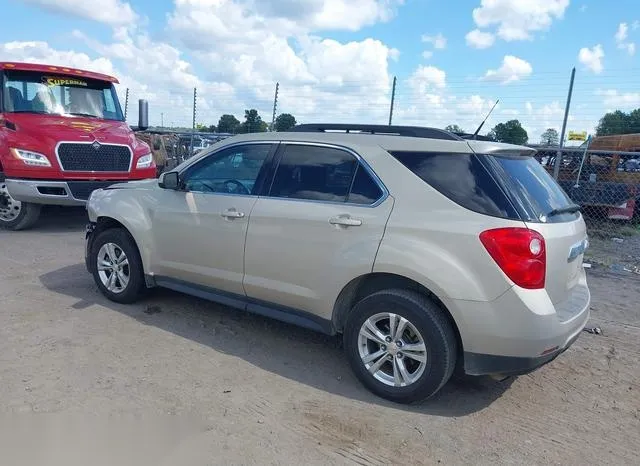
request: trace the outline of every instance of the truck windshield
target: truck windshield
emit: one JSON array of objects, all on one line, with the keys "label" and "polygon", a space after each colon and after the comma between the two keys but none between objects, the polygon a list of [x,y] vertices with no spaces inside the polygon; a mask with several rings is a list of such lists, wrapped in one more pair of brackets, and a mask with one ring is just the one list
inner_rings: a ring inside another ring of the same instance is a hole
[{"label": "truck windshield", "polygon": [[114,86],[111,82],[85,78],[81,76],[68,76],[29,71],[5,70],[3,93],[3,111],[9,113],[30,113],[60,115],[79,116],[122,121],[123,117]]}]

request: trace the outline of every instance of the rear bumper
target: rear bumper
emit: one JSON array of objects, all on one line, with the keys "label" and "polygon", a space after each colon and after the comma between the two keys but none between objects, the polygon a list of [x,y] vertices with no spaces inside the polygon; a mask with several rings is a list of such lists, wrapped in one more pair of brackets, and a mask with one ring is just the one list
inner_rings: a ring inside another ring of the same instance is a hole
[{"label": "rear bumper", "polygon": [[117,181],[57,181],[37,180],[15,179],[6,179],[7,189],[12,198],[18,201],[32,203],[52,205],[71,206],[84,206],[90,195],[95,189],[104,188],[116,183],[120,183],[127,180]]},{"label": "rear bumper", "polygon": [[460,332],[464,351],[464,371],[470,375],[512,375],[528,373],[550,362],[569,348],[579,337],[590,316],[590,294],[583,271],[578,283],[564,302],[553,304],[544,290],[522,290],[515,287],[493,302],[468,302],[454,301],[452,311]]},{"label": "rear bumper", "polygon": [[534,357],[524,357],[502,356],[487,354],[483,354],[468,352],[464,352],[464,363],[465,373],[472,375],[486,375],[509,376],[523,375],[534,371],[554,360],[568,349],[580,336],[581,329],[576,334],[572,336],[565,346],[542,356]]}]

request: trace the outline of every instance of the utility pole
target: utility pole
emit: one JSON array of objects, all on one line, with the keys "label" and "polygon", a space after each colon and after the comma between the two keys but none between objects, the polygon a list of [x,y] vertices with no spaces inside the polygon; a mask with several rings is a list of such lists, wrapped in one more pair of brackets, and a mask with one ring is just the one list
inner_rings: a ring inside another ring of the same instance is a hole
[{"label": "utility pole", "polygon": [[161,112],[161,127],[163,130],[164,126],[164,114],[165,113]]},{"label": "utility pole", "polygon": [[194,87],[193,102],[193,109],[192,130],[190,144],[190,156],[193,156],[194,150],[194,136],[196,124],[196,114],[197,92],[197,88]]},{"label": "utility pole", "polygon": [[128,105],[129,95],[129,88],[127,88],[126,91],[125,102],[124,115],[124,119],[126,122],[127,118]]},{"label": "utility pole", "polygon": [[559,176],[559,172],[562,161],[562,151],[564,144],[566,129],[572,96],[573,89],[576,69],[573,67],[571,75],[569,89],[567,99],[560,140],[559,149],[557,152],[554,168],[553,176],[557,180]]},{"label": "utility pole", "polygon": [[392,121],[394,108],[396,89],[397,79],[394,75],[392,93],[390,109],[389,116],[389,126],[393,125],[392,124]]},{"label": "utility pole", "polygon": [[271,126],[270,131],[274,131],[275,120],[276,118],[277,105],[279,90],[279,82],[276,83],[274,101],[273,106],[273,110]]}]

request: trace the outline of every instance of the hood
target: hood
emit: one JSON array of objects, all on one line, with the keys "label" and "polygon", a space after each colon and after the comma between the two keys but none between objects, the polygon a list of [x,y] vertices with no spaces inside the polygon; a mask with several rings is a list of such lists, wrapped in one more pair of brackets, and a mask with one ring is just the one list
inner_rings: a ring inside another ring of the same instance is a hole
[{"label": "hood", "polygon": [[143,180],[139,180],[131,181],[120,183],[113,184],[109,186],[106,190],[115,189],[151,189],[158,188],[158,179],[145,179]]},{"label": "hood", "polygon": [[7,119],[16,125],[16,132],[13,132],[20,141],[29,145],[28,149],[48,152],[52,152],[56,144],[61,141],[92,141],[96,140],[102,143],[124,144],[130,146],[135,154],[149,148],[147,144],[136,139],[133,132],[126,122],[110,120],[52,115],[31,114],[25,113],[23,114],[6,114]]}]

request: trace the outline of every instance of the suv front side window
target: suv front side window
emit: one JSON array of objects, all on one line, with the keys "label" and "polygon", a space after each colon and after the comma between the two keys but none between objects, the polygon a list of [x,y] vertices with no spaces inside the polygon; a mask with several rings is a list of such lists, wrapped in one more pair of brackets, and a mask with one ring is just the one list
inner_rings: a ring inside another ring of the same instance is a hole
[{"label": "suv front side window", "polygon": [[258,186],[257,182],[262,168],[273,146],[272,144],[250,144],[227,148],[212,154],[188,168],[182,176],[183,189],[192,192],[248,195],[257,194]]},{"label": "suv front side window", "polygon": [[285,147],[272,184],[270,192],[271,197],[332,202],[346,202],[365,205],[374,204],[384,193],[368,172],[353,155],[341,149],[321,146],[301,145],[290,144]]}]

